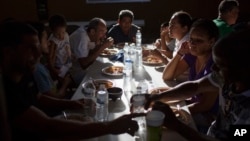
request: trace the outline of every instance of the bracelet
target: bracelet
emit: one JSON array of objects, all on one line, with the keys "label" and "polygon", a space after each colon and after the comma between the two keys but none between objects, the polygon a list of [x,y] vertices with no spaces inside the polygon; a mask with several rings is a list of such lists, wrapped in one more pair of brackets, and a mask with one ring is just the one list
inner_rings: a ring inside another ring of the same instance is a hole
[{"label": "bracelet", "polygon": [[183,56],[183,54],[181,54],[178,50],[177,54],[181,56]]}]

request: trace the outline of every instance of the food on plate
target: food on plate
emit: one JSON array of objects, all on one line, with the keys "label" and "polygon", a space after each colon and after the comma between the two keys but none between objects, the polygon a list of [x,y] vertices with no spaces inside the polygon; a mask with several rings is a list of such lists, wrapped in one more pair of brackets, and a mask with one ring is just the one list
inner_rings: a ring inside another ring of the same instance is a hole
[{"label": "food on plate", "polygon": [[102,56],[106,56],[113,55],[117,54],[117,50],[113,49],[104,49],[101,53]]},{"label": "food on plate", "polygon": [[111,66],[103,69],[103,73],[107,74],[108,75],[122,75],[123,73],[123,67],[121,66]]},{"label": "food on plate", "polygon": [[102,84],[104,84],[106,88],[110,88],[113,87],[113,82],[108,80],[103,80],[95,81],[94,79],[94,83],[97,89],[99,89],[99,86]]},{"label": "food on plate", "polygon": [[159,58],[155,56],[150,55],[148,56],[143,58],[143,62],[149,64],[160,64],[164,62]]},{"label": "food on plate", "polygon": [[94,80],[90,80],[82,84],[82,86],[85,92],[86,92],[86,90],[90,87],[88,86],[92,85],[92,82],[94,84],[96,89],[100,89],[99,88],[101,84],[104,84],[106,88],[110,88],[114,86],[114,85],[113,81],[104,79],[96,79]]}]

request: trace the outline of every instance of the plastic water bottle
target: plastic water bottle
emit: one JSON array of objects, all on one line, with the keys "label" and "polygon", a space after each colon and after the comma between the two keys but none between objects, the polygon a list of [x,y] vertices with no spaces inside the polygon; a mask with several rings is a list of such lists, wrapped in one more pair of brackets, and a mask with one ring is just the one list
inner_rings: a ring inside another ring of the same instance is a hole
[{"label": "plastic water bottle", "polygon": [[148,85],[146,81],[147,80],[141,80],[140,82],[139,80],[138,87],[142,88],[141,89],[141,94],[147,94],[148,92]]},{"label": "plastic water bottle", "polygon": [[132,61],[132,65],[133,67],[136,62],[136,53],[135,46],[136,45],[132,44],[128,47],[128,55],[129,57]]},{"label": "plastic water bottle", "polygon": [[141,47],[142,37],[141,31],[139,30],[137,30],[136,37],[136,45],[137,47]]},{"label": "plastic water bottle", "polygon": [[144,94],[143,96],[141,92],[142,88],[139,86],[137,86],[136,89],[136,93],[133,97],[132,104],[133,102],[133,112],[136,113],[140,113],[144,112],[144,107],[143,109],[145,100]]},{"label": "plastic water bottle", "polygon": [[123,68],[125,76],[127,77],[131,77],[132,73],[132,68],[133,64],[130,54],[130,47],[126,41],[124,48],[124,70]]},{"label": "plastic water bottle", "polygon": [[125,78],[126,77],[131,77],[132,73],[132,60],[128,57],[129,58],[125,58],[124,71]]},{"label": "plastic water bottle", "polygon": [[128,56],[127,58],[123,58],[125,59],[123,73],[123,87],[124,93],[127,98],[128,102],[131,96],[131,91],[132,87],[131,89],[132,72],[132,61]]},{"label": "plastic water bottle", "polygon": [[135,46],[136,53],[136,57],[134,65],[135,64],[134,66],[137,68],[142,66],[142,46],[141,48],[142,35],[140,31],[141,30],[137,30],[136,37],[136,48]]},{"label": "plastic water bottle", "polygon": [[125,59],[129,56],[128,55],[129,46],[127,42],[126,41],[123,49],[124,58],[123,62],[125,63]]},{"label": "plastic water bottle", "polygon": [[[142,92],[141,94],[142,90],[141,86],[138,85],[136,88],[136,93],[137,94],[133,95],[132,104],[133,105],[132,110],[133,113],[144,113],[145,96],[143,94],[142,96]],[[145,118],[143,117],[137,117],[133,119],[136,120],[139,126],[139,130],[141,130],[145,129]]]},{"label": "plastic water bottle", "polygon": [[96,106],[96,120],[102,122],[107,120],[108,116],[108,93],[106,89],[104,84],[101,84],[99,90],[97,91]]}]

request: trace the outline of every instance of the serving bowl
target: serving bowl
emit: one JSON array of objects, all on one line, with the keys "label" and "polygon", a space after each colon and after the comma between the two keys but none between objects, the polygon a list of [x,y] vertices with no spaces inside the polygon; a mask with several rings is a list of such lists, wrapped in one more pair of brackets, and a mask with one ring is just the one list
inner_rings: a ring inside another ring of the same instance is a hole
[{"label": "serving bowl", "polygon": [[111,100],[115,101],[118,99],[122,99],[121,98],[123,92],[122,88],[118,87],[112,87],[107,89],[109,95],[109,99],[113,99]]}]

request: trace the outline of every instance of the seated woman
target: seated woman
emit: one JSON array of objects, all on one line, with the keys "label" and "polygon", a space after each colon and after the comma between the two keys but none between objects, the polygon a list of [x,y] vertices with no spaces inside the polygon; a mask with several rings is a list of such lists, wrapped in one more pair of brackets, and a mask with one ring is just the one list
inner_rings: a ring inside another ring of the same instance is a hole
[{"label": "seated woman", "polygon": [[161,50],[162,53],[167,57],[171,59],[173,57],[173,53],[175,46],[175,39],[172,38],[169,34],[169,24],[168,22],[164,22],[161,24],[160,33],[160,38],[156,39],[155,43],[154,44],[157,48],[157,49]]},{"label": "seated woman", "polygon": [[[163,80],[172,80],[182,74],[189,69],[189,80],[196,80],[211,73],[211,68],[214,63],[212,59],[212,48],[217,40],[219,36],[218,28],[216,26],[212,21],[204,19],[199,19],[191,26],[190,33],[190,38],[188,42],[184,42],[181,47],[178,51],[176,56],[167,64],[163,72]],[[208,127],[211,121],[210,118],[214,119],[213,118],[216,114],[218,106],[217,96],[212,96],[208,94],[202,94],[202,93],[192,97],[192,99],[188,101],[191,105],[190,110],[193,115],[202,113],[204,115],[203,118],[207,119],[207,123],[206,120],[194,120],[197,122],[202,121],[206,123],[196,123],[197,125],[202,124],[202,126]]]},{"label": "seated woman", "polygon": [[[167,64],[169,59],[176,55],[177,50],[181,47],[182,43],[188,40],[189,36],[189,31],[192,23],[192,19],[189,13],[188,13],[184,11],[176,11],[172,16],[169,22],[168,32],[169,36],[175,40],[175,44],[172,53],[168,53],[164,51],[161,51],[157,49],[154,50],[150,53],[153,54],[153,55],[158,57],[165,63],[163,64]],[[165,48],[166,50],[168,49],[166,48]],[[168,31],[164,31],[166,32]],[[163,33],[165,34],[167,33]]]}]

